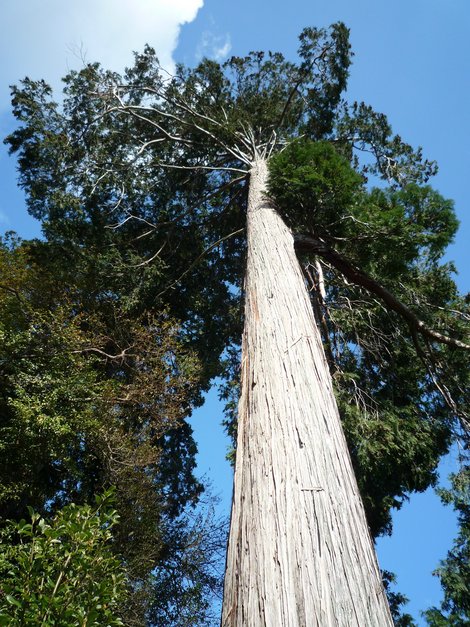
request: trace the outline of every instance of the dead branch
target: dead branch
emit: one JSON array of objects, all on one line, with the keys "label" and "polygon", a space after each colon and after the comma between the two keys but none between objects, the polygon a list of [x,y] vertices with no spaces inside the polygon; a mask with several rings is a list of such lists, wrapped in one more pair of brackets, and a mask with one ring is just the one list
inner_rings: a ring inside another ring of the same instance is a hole
[{"label": "dead branch", "polygon": [[315,253],[330,263],[348,279],[357,285],[376,295],[392,310],[399,314],[409,325],[411,329],[432,340],[460,349],[470,350],[470,345],[457,339],[440,333],[430,328],[421,320],[402,302],[384,287],[369,275],[358,268],[350,261],[331,248],[323,241],[308,235],[299,234],[294,237],[296,250]]},{"label": "dead branch", "polygon": [[205,255],[218,245],[224,241],[238,234],[243,232],[246,228],[241,228],[221,238],[213,243],[200,254],[182,274],[169,285],[162,290],[156,297],[157,299],[165,293],[170,289],[179,283],[197,264]]},{"label": "dead branch", "polygon": [[88,347],[77,350],[72,351],[73,354],[82,354],[90,352],[98,354],[108,359],[113,360],[119,360],[123,361],[128,357],[134,355],[129,355],[128,351],[135,347],[132,346],[122,350],[120,354],[112,355],[96,347]]}]

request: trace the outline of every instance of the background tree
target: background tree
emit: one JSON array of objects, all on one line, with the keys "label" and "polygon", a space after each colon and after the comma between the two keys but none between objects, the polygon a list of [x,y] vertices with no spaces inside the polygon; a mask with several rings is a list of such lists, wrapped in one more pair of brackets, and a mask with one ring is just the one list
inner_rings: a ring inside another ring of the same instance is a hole
[{"label": "background tree", "polygon": [[[70,503],[82,504],[93,503],[95,494],[112,485],[116,488],[115,504],[121,521],[113,530],[113,548],[122,560],[132,594],[120,598],[119,614],[126,625],[144,624],[150,601],[158,594],[160,612],[175,604],[170,588],[152,574],[156,567],[162,574],[171,568],[172,577],[179,577],[189,605],[201,618],[211,610],[208,598],[220,588],[216,559],[225,542],[224,529],[214,515],[211,494],[206,495],[197,515],[193,512],[204,488],[193,475],[195,448],[190,428],[184,421],[194,403],[199,403],[198,380],[200,370],[195,356],[180,343],[178,327],[165,312],[134,317],[124,307],[125,291],[101,293],[98,282],[87,283],[80,268],[80,257],[69,256],[74,265],[66,272],[56,248],[46,242],[21,242],[7,237],[0,251],[0,303],[2,428],[1,432],[0,497],[2,516],[18,521],[27,515],[27,507],[35,507],[42,516],[52,516]],[[188,555],[202,551],[202,544],[208,549],[197,570],[192,568]],[[210,546],[205,539],[206,532],[211,538]]]},{"label": "background tree", "polygon": [[[66,78],[66,98],[62,112],[52,101],[46,84],[27,81],[14,92],[15,115],[23,124],[7,141],[19,155],[21,182],[28,194],[31,212],[43,220],[45,231],[57,249],[95,250],[104,295],[116,281],[132,282],[126,305],[134,315],[149,299],[158,311],[165,308],[181,322],[183,340],[204,363],[205,382],[220,370],[219,356],[223,347],[236,346],[240,317],[235,306],[240,282],[249,173],[255,163],[271,159],[270,196],[294,233],[334,381],[349,445],[373,534],[390,530],[390,507],[399,507],[408,492],[423,489],[434,482],[437,461],[459,434],[457,416],[465,427],[464,393],[466,382],[465,303],[457,295],[450,266],[439,261],[457,226],[451,205],[425,184],[436,167],[393,134],[385,117],[363,104],[346,105],[341,95],[345,88],[350,58],[347,30],[339,23],[329,31],[306,28],[301,37],[298,63],[288,62],[279,54],[252,53],[244,58],[233,58],[223,66],[206,60],[193,70],[180,67],[174,79],[161,71],[152,49],[147,48],[123,78],[92,65]],[[267,238],[266,254],[271,255],[280,241]],[[362,153],[372,154],[372,159],[362,162]],[[83,276],[93,276],[91,264]],[[261,276],[268,279],[269,263]]]},{"label": "background tree", "polygon": [[470,621],[470,598],[469,591],[470,569],[469,565],[470,561],[470,474],[468,466],[464,466],[458,473],[451,476],[451,489],[440,489],[439,492],[444,504],[452,504],[458,515],[459,532],[452,548],[435,573],[440,578],[444,593],[444,598],[440,609],[434,607],[423,613],[428,624],[432,627],[437,627],[448,625],[462,627]]}]

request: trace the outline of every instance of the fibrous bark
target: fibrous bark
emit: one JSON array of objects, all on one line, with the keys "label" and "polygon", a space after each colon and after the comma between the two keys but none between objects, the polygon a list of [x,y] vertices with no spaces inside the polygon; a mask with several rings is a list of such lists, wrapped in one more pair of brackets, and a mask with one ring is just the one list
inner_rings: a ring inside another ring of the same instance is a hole
[{"label": "fibrous bark", "polygon": [[377,627],[393,625],[380,577],[374,550],[337,409],[322,345],[294,249],[293,237],[265,194],[267,168],[264,160],[258,159],[251,170],[248,215],[248,251],[246,285],[245,326],[242,353],[242,387],[239,411],[237,452],[231,524],[224,591],[222,627],[318,627],[340,626]]}]

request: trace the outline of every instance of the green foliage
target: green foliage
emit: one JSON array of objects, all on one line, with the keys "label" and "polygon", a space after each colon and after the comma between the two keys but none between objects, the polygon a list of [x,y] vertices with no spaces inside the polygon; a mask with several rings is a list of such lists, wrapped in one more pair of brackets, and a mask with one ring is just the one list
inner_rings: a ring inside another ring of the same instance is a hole
[{"label": "green foliage", "polygon": [[[204,487],[194,476],[196,448],[186,418],[194,402],[198,402],[200,367],[193,353],[180,340],[180,326],[166,313],[133,316],[114,294],[95,293],[95,283],[89,287],[80,270],[80,258],[76,259],[73,281],[55,255],[54,249],[43,243],[23,243],[8,237],[0,251],[0,331],[3,337],[0,352],[0,389],[2,409],[2,427],[0,431],[0,501],[3,515],[19,520],[26,515],[27,506],[33,506],[44,516],[52,516],[69,502],[90,503],[95,492],[109,485],[116,485],[115,505],[121,521],[113,530],[113,546],[122,556],[132,594],[120,601],[120,612],[127,625],[141,624],[150,598],[157,594],[163,607],[174,602],[151,575],[155,568],[165,569],[177,549],[183,557],[195,543],[186,539],[185,517],[196,504]],[[187,588],[198,587],[191,604],[206,607],[205,597],[217,588],[203,562],[197,571],[179,573]],[[225,545],[225,537],[211,532],[206,521],[214,542],[206,554],[208,564],[216,547]],[[195,527],[193,533],[201,543],[207,530]],[[205,577],[211,581],[210,587],[203,583]],[[183,568],[184,559],[176,566]]]},{"label": "green foliage", "polygon": [[[326,302],[322,300],[316,288],[312,255],[305,255],[306,276],[312,281],[312,301],[319,321],[331,367],[344,427],[373,535],[391,531],[391,509],[400,507],[410,492],[424,490],[435,483],[438,460],[449,448],[453,435],[453,423],[456,406],[465,411],[466,401],[464,390],[468,387],[468,357],[465,353],[436,344],[432,348],[410,331],[406,322],[360,286],[344,281],[338,271],[325,263]],[[357,267],[410,306],[414,313],[430,327],[465,341],[468,305],[458,296],[450,264],[442,265],[440,261],[458,226],[452,203],[430,187],[411,182],[399,187],[367,189],[361,176],[341,152],[341,142],[315,142],[303,137],[270,159],[269,190],[279,210],[294,232],[308,234],[343,256],[352,268]],[[450,393],[446,399],[436,388],[436,381]]]},{"label": "green foliage", "polygon": [[[136,64],[123,78],[102,70],[96,63],[66,77],[66,100],[60,113],[45,85],[26,80],[20,89],[14,89],[13,102],[15,114],[24,123],[7,138],[11,151],[19,152],[20,182],[27,192],[27,203],[31,214],[43,221],[43,230],[49,242],[47,255],[53,254],[66,272],[73,268],[95,298],[106,301],[115,298],[134,316],[150,311],[170,310],[173,318],[183,323],[187,343],[196,351],[205,370],[202,385],[207,388],[209,379],[219,373],[218,355],[222,352],[227,335],[233,334],[234,298],[225,282],[237,283],[241,282],[240,251],[235,252],[232,261],[222,255],[222,249],[215,249],[204,255],[182,285],[177,280],[220,234],[222,205],[232,200],[231,190],[214,194],[214,182],[202,172],[162,169],[159,164],[177,154],[190,165],[200,161],[200,156],[191,149],[183,156],[177,146],[165,145],[158,152],[151,144],[149,152],[140,150],[141,145],[153,140],[153,129],[132,116],[102,116],[102,110],[107,98],[90,98],[118,80],[140,85],[131,91],[130,102],[138,106],[147,104],[141,86],[151,83],[156,87],[163,79],[157,78],[155,52],[148,48],[143,55],[136,55]],[[189,77],[184,87],[194,97],[198,90]],[[240,215],[233,217],[233,231],[241,227]],[[224,247],[236,251],[232,243]],[[224,223],[221,235],[226,235]],[[181,88],[176,80],[175,90]]]},{"label": "green foliage", "polygon": [[[362,102],[355,102],[351,105],[343,104],[342,109],[337,118],[336,139],[346,153],[350,156],[355,167],[361,170],[363,174],[384,180],[393,187],[401,187],[411,183],[425,184],[430,177],[437,173],[437,163],[424,158],[420,147],[415,149],[404,141],[399,135],[393,135],[391,126],[385,114],[374,111],[372,107]],[[363,160],[364,155],[369,158]]]},{"label": "green foliage", "polygon": [[401,612],[401,605],[406,605],[409,601],[407,597],[400,593],[392,590],[392,586],[396,583],[396,578],[394,574],[388,571],[382,571],[382,578],[390,609],[395,627],[417,627],[411,615]]},{"label": "green foliage", "polygon": [[464,466],[457,474],[451,475],[451,488],[437,490],[444,504],[451,504],[457,513],[459,526],[459,532],[453,546],[434,574],[439,577],[444,593],[444,599],[441,604],[441,609],[434,607],[423,613],[428,625],[432,627],[442,627],[446,626],[463,627],[470,623],[470,590],[469,586],[470,578],[470,470],[469,466]]},{"label": "green foliage", "polygon": [[97,498],[95,505],[78,506],[71,504],[58,511],[51,520],[44,519],[30,508],[30,519],[7,523],[0,533],[0,625],[16,626],[37,625],[110,625],[124,625],[118,615],[118,609],[126,595],[126,580],[121,561],[114,554],[112,548],[113,529],[118,522],[118,515],[113,506],[113,491],[109,490]]},{"label": "green foliage", "polygon": [[0,438],[0,501],[4,515],[18,518],[26,514],[26,504],[41,508],[45,502],[53,500],[59,486],[65,491],[67,483],[87,481],[80,469],[83,458],[81,452],[89,436],[98,430],[97,415],[110,386],[99,378],[79,350],[84,341],[79,322],[74,320],[64,298],[61,305],[54,304],[59,291],[46,274],[27,262],[27,250],[15,245],[10,249],[7,242],[0,250],[0,272],[4,279],[0,292],[0,332],[1,338],[0,363],[1,400],[3,420]]},{"label": "green foliage", "polygon": [[391,533],[391,509],[400,509],[410,492],[426,490],[429,485],[434,485],[437,479],[436,464],[440,458],[447,450],[450,437],[447,429],[442,426],[437,419],[424,420],[422,415],[408,405],[395,407],[391,403],[383,404],[377,413],[369,413],[351,404],[346,398],[343,389],[338,394],[344,427],[350,446],[350,450],[371,531],[374,536],[385,533]]},{"label": "green foliage", "polygon": [[[468,387],[468,357],[465,352],[446,347],[435,347],[431,365],[421,353],[416,358],[416,350],[406,324],[361,290],[348,285],[341,294],[331,289],[329,346],[335,354],[334,382],[350,450],[373,534],[390,532],[391,508],[399,508],[410,492],[423,491],[437,480],[436,470],[440,457],[448,451],[456,431],[455,415],[445,399],[435,387],[436,376],[444,382],[458,407],[465,408],[465,391]],[[454,287],[446,272],[435,272],[428,275],[410,273],[408,288],[423,312],[429,306],[428,315],[423,318],[438,328],[440,321],[465,333],[465,317],[444,313],[450,310],[466,312],[465,302],[455,300]],[[356,305],[367,306],[367,314],[362,312]]]},{"label": "green foliage", "polygon": [[[429,186],[420,186],[415,183],[410,183],[398,189],[372,188],[368,193],[364,186],[364,177],[354,170],[348,159],[339,152],[339,146],[328,142],[315,142],[304,138],[289,144],[286,149],[271,158],[269,164],[270,173],[269,190],[276,202],[278,209],[295,232],[307,232],[330,242],[349,255],[362,267],[375,270],[384,263],[401,263],[400,267],[387,267],[383,273],[405,271],[415,259],[437,261],[452,241],[458,226],[452,201],[445,199]],[[359,239],[361,246],[356,246]]]},{"label": "green foliage", "polygon": [[[458,223],[452,201],[445,199],[429,186],[419,186],[413,182],[398,190],[374,188],[355,205],[351,207],[349,217],[343,220],[343,228],[339,234],[332,233],[331,238],[342,237],[347,241],[343,248],[363,267],[373,270],[375,275],[382,272],[384,276],[410,271],[412,264],[418,262],[422,265],[436,263],[442,256],[447,246],[451,243],[458,228]],[[361,248],[347,244],[357,238],[361,239]]]},{"label": "green foliage", "polygon": [[[452,203],[426,184],[437,166],[393,133],[387,118],[364,103],[347,104],[343,99],[351,58],[347,27],[338,22],[329,29],[306,28],[301,34],[297,61],[286,60],[281,53],[252,52],[221,64],[205,59],[195,68],[178,67],[175,78],[163,73],[153,50],[148,45],[122,77],[93,63],[66,76],[63,105],[57,104],[45,82],[26,80],[13,90],[13,109],[19,125],[5,141],[18,157],[20,178],[31,214],[41,220],[46,241],[4,246],[0,271],[11,278],[0,286],[0,328],[4,342],[0,354],[0,402],[5,421],[0,437],[0,495],[18,520],[27,504],[52,512],[69,501],[86,502],[105,485],[116,485],[116,506],[122,521],[114,532],[115,545],[123,557],[132,591],[126,606],[126,625],[141,625],[151,608],[156,623],[205,621],[207,592],[215,583],[200,551],[192,554],[190,515],[203,490],[194,476],[196,446],[186,419],[213,377],[223,375],[222,394],[228,403],[227,427],[234,435],[242,309],[247,181],[253,159],[270,156],[270,192],[294,234],[312,236],[397,297],[425,326],[464,342],[470,308],[455,287],[453,266],[440,261],[458,226]],[[435,484],[437,463],[459,433],[457,418],[464,416],[470,369],[467,353],[425,337],[367,288],[347,280],[335,266],[312,252],[300,254],[334,381],[346,434],[373,535],[391,531],[391,509],[398,508],[409,493]],[[200,522],[201,534],[214,532],[213,524]],[[327,296],[320,291],[319,260]],[[191,570],[189,556],[199,567]]]},{"label": "green foliage", "polygon": [[299,70],[300,85],[304,82],[308,85],[305,95],[304,105],[306,109],[303,122],[299,130],[312,139],[317,140],[323,138],[333,131],[336,109],[340,105],[343,92],[346,88],[352,54],[349,39],[349,31],[343,23],[339,22],[332,25],[328,31],[310,27],[303,30],[299,38],[300,42],[299,55],[302,60]]},{"label": "green foliage", "polygon": [[336,151],[333,145],[324,141],[318,142],[302,139],[291,143],[281,152],[271,158],[269,164],[270,168],[269,192],[275,198],[276,204],[287,223],[297,230],[303,230],[322,235],[335,227],[355,203],[363,184],[363,179],[350,165],[347,159]]}]

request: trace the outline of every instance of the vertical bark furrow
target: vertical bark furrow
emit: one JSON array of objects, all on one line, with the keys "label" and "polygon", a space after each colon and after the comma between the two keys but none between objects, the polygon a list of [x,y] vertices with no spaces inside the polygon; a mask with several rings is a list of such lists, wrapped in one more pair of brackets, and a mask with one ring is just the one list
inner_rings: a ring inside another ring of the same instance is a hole
[{"label": "vertical bark furrow", "polygon": [[294,251],[292,235],[265,198],[266,164],[259,160],[252,169],[248,213],[248,252],[246,286],[245,327],[243,346],[242,390],[239,408],[238,442],[231,527],[227,560],[222,627],[330,627],[381,627],[393,624],[383,590],[373,548],[340,422],[324,353],[300,269]]}]

